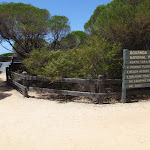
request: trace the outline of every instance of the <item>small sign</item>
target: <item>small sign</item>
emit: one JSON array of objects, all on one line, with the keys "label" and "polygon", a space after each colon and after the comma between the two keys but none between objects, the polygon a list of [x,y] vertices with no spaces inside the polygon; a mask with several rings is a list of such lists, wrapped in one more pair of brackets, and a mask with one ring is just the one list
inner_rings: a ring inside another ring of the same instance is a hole
[{"label": "small sign", "polygon": [[123,49],[123,66],[122,83],[122,102],[125,103],[126,101],[126,89],[133,88],[139,88],[150,87],[150,50],[129,50],[125,49],[124,51]]}]

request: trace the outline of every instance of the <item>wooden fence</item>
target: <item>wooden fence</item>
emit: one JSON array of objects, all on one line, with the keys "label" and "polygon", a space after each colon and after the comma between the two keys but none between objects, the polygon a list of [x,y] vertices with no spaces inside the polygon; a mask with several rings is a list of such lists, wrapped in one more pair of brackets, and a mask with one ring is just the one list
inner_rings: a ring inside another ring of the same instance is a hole
[{"label": "wooden fence", "polygon": [[[29,97],[28,95],[28,91],[33,91],[45,93],[54,93],[64,95],[79,96],[83,96],[93,98],[97,98],[99,104],[102,104],[103,102],[104,97],[116,96],[119,95],[120,97],[121,93],[120,92],[116,93],[104,93],[104,84],[108,83],[111,84],[121,84],[121,80],[119,79],[103,79],[101,75],[97,78],[99,79],[86,79],[68,78],[62,78],[60,82],[75,83],[89,84],[89,85],[93,84],[97,87],[98,91],[97,93],[85,92],[76,91],[62,90],[53,89],[45,88],[34,87],[30,87],[28,83],[30,81],[44,81],[51,82],[47,79],[49,78],[43,78],[35,76],[30,76],[24,73],[20,74],[10,71],[9,68],[6,68],[6,73],[7,83],[10,85],[12,85],[20,89],[25,97]],[[14,79],[16,78],[23,81],[22,82],[18,82]]]},{"label": "wooden fence", "polygon": [[12,60],[12,56],[0,56],[0,62],[8,62]]}]

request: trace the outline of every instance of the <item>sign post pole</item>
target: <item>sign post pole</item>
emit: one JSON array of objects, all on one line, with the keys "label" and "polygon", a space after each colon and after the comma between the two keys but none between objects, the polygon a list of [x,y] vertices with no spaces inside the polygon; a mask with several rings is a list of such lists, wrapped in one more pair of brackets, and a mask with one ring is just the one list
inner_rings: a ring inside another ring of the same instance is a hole
[{"label": "sign post pole", "polygon": [[122,98],[122,103],[126,103],[126,93],[125,80],[125,70],[126,56],[126,51],[128,50],[124,49],[123,52],[123,65],[122,78],[122,95],[121,100]]}]

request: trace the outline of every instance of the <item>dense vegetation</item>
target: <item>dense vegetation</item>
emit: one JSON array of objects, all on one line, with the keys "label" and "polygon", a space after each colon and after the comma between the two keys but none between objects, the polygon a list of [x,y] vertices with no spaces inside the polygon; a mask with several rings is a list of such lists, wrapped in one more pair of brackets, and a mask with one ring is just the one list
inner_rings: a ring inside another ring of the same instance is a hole
[{"label": "dense vegetation", "polygon": [[121,63],[115,63],[120,61],[121,60],[116,57],[115,59],[115,57],[120,49],[120,45],[117,43],[110,43],[105,39],[100,39],[96,37],[97,38],[92,38],[88,44],[89,45],[84,45],[81,47],[72,49],[65,51],[58,50],[56,51],[48,51],[46,47],[42,49],[39,49],[35,50],[31,53],[29,58],[24,60],[24,62],[29,71],[35,74],[48,77],[52,80],[57,80],[63,77],[80,78],[97,78],[99,74],[102,74],[113,77],[115,78],[118,73],[118,70],[120,74],[121,67]]},{"label": "dense vegetation", "polygon": [[132,49],[136,50],[138,49],[142,49],[147,50],[145,49],[150,49],[150,19],[150,1],[148,0],[113,0],[112,2],[106,5],[98,6],[91,17],[89,21],[84,26],[86,31],[91,34],[96,34],[96,32],[99,37],[103,37],[107,39],[112,42],[119,42],[122,44],[122,48],[128,49]]},{"label": "dense vegetation", "polygon": [[[65,77],[96,78],[100,74],[101,74],[108,78],[121,78],[122,66],[122,49],[132,49],[136,50],[141,49],[147,50],[150,49],[150,0],[113,0],[112,2],[106,5],[101,5],[97,7],[87,23],[84,24],[85,32],[81,31],[77,31],[69,32],[71,31],[68,18],[64,16],[50,16],[49,12],[46,10],[36,8],[30,5],[26,5],[21,3],[16,4],[12,3],[8,4],[2,4],[0,8],[1,12],[0,17],[5,23],[0,25],[0,33],[1,37],[9,42],[10,39],[15,41],[15,46],[14,44],[15,51],[20,50],[21,54],[24,54],[24,50],[19,47],[25,46],[26,48],[30,47],[24,56],[24,64],[29,72],[41,76],[46,76],[54,81],[60,78]],[[24,8],[25,13],[20,15],[17,13],[21,10],[20,6]],[[38,11],[35,15],[29,17],[28,14],[32,11]],[[14,40],[10,35],[10,34],[15,33],[13,34],[17,35]],[[50,37],[50,42],[45,40],[45,36]],[[17,7],[13,14],[11,9]],[[7,25],[11,27],[4,30]],[[14,17],[16,22],[18,23],[14,25]],[[36,42],[41,45],[36,46]],[[38,29],[41,29],[39,34]],[[5,7],[10,9],[4,9]],[[37,25],[37,19],[39,23]]]}]

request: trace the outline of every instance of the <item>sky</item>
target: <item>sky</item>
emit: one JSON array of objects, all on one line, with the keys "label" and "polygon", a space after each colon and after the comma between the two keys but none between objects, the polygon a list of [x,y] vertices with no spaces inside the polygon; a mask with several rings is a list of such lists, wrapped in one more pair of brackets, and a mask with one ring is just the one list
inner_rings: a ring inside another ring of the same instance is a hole
[{"label": "sky", "polygon": [[[30,4],[34,6],[42,9],[46,9],[50,12],[51,16],[57,15],[61,15],[66,16],[69,20],[71,28],[71,31],[84,31],[84,25],[90,18],[97,6],[111,2],[113,0],[4,0],[0,0],[1,4],[3,2],[11,3],[9,2],[12,2],[16,3],[21,2],[26,4]],[[0,47],[0,54],[7,53],[9,52],[1,46]],[[10,45],[9,47],[9,44],[5,42],[1,43],[6,47],[11,50],[12,49]]]}]

